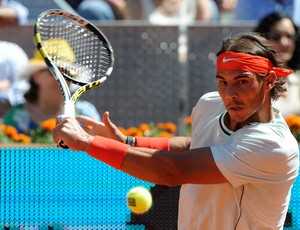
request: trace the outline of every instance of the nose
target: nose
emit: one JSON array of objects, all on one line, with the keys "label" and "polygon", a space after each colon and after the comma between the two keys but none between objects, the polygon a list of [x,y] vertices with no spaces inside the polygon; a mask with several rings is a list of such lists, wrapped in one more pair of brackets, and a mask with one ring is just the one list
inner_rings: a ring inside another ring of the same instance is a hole
[{"label": "nose", "polygon": [[281,44],[286,46],[291,44],[292,42],[293,41],[286,36],[281,36],[280,40],[279,41]]},{"label": "nose", "polygon": [[234,86],[228,85],[227,90],[227,95],[230,97],[237,97],[237,91],[236,91]]}]

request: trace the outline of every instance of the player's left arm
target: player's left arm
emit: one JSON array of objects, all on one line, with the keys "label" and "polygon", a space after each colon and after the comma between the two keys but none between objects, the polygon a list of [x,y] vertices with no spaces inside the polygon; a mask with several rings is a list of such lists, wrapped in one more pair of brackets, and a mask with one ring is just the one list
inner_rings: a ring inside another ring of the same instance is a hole
[{"label": "player's left arm", "polygon": [[[110,120],[109,113],[105,112],[102,117],[102,122],[96,121],[93,119],[88,117],[82,116],[78,116],[77,119],[83,125],[83,129],[89,134],[95,136],[100,136],[108,138],[124,143],[126,143],[127,137],[127,136],[122,133],[114,123]],[[189,149],[191,141],[191,137],[185,137],[181,136],[183,137],[173,137],[168,139],[170,151],[179,152],[185,151]]]}]

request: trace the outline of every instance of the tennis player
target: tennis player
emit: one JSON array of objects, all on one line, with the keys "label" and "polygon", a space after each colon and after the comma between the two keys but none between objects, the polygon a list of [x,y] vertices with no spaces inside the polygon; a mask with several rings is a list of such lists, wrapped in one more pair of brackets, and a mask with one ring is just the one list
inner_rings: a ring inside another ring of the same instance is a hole
[{"label": "tennis player", "polygon": [[[171,186],[181,185],[178,222],[178,228],[187,230],[194,229],[238,230],[269,229],[283,229],[293,183],[298,173],[299,162],[298,155],[298,145],[291,133],[280,112],[272,107],[271,101],[279,98],[285,90],[283,86],[286,78],[292,71],[280,67],[274,50],[266,39],[252,33],[248,33],[225,39],[217,55],[216,70],[216,78],[219,92],[210,92],[201,97],[192,112],[192,128],[193,132],[191,137],[175,137],[170,139],[162,138],[128,137],[122,134],[110,120],[108,112],[103,114],[103,123],[84,117],[70,118],[57,125],[54,131],[54,140],[56,144],[61,140],[74,150],[86,151],[89,155],[98,159],[113,167],[140,179],[153,183]],[[83,123],[85,127],[78,125],[78,120]]]}]

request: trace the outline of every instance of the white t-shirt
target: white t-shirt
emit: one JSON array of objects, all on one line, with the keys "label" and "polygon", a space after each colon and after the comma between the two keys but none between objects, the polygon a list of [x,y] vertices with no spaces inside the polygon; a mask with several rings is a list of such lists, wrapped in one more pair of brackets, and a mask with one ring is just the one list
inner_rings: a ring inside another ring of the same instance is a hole
[{"label": "white t-shirt", "polygon": [[194,108],[192,114],[192,138],[191,149],[210,146],[215,161],[221,173],[225,176],[229,183],[207,185],[195,184],[182,185],[180,194],[178,228],[188,230],[206,229],[229,230],[282,229],[286,215],[290,198],[291,187],[298,173],[299,162],[298,157],[298,145],[280,113],[276,109],[276,118],[268,123],[252,123],[234,132],[227,129],[223,122],[223,117],[226,112],[218,92],[212,92],[203,96]]},{"label": "white t-shirt", "polygon": [[151,0],[141,0],[141,2],[145,16],[145,18],[149,20],[149,22],[153,23],[154,24],[166,24],[179,23],[183,21],[183,19],[186,23],[190,23],[195,21],[196,17],[196,10],[197,6],[195,0],[186,0],[182,1],[182,4],[179,10],[172,15],[165,15],[158,11]]}]

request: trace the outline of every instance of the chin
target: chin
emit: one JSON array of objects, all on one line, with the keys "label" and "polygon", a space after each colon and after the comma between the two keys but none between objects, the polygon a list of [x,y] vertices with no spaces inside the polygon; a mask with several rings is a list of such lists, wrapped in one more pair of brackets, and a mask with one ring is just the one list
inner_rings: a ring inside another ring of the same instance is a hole
[{"label": "chin", "polygon": [[230,120],[235,122],[238,123],[245,122],[248,118],[249,117],[242,114],[239,112],[240,113],[236,112],[229,112],[230,118]]}]

